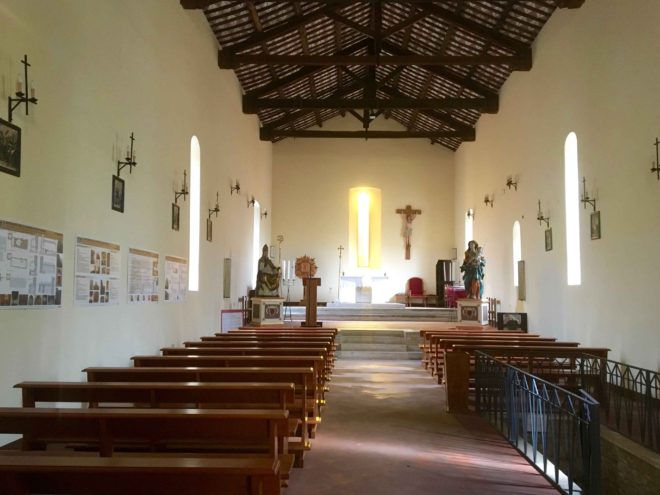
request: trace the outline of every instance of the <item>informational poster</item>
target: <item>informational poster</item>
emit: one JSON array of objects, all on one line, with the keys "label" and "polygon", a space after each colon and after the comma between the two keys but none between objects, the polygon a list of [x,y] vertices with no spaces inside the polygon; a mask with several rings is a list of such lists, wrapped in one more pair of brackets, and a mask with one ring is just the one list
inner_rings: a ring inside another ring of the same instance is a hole
[{"label": "informational poster", "polygon": [[61,307],[62,285],[63,234],[0,220],[0,309],[9,309],[55,307]]},{"label": "informational poster", "polygon": [[188,263],[186,259],[170,256],[165,256],[165,274],[164,301],[177,303],[185,300],[187,290],[188,278]]},{"label": "informational poster", "polygon": [[239,309],[231,309],[229,310],[221,310],[221,329],[220,329],[222,333],[227,333],[231,330],[236,329],[240,327],[244,324],[243,317],[243,310]]},{"label": "informational poster", "polygon": [[75,253],[75,286],[74,301],[76,305],[94,306],[105,305],[115,305],[119,303],[120,266],[121,266],[120,249],[119,245],[81,237],[77,237]]},{"label": "informational poster", "polygon": [[133,304],[140,303],[151,303],[158,302],[159,296],[158,292],[159,284],[159,254],[152,252],[133,248],[129,248],[128,261],[128,302]]}]

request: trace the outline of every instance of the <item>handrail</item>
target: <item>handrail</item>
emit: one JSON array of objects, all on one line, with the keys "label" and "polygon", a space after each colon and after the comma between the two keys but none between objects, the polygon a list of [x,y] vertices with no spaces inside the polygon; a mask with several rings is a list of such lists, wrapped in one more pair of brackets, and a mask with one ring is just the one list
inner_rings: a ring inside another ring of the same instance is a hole
[{"label": "handrail", "polygon": [[548,381],[532,375],[480,351],[475,351],[476,411],[487,418],[507,439],[519,451],[564,494],[601,495],[599,403],[587,392],[574,393]]}]

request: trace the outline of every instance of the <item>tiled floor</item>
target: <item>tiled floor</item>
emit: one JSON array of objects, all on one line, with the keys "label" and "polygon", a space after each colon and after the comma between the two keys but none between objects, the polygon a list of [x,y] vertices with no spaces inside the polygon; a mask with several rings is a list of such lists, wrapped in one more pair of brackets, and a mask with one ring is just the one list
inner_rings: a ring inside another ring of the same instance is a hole
[{"label": "tiled floor", "polygon": [[487,495],[493,494],[554,495],[558,492],[483,421],[472,415],[455,416],[445,413],[440,386],[414,361],[362,361],[338,360],[327,397],[328,404],[323,411],[323,418],[311,451],[307,453],[304,468],[294,470],[286,495],[337,495],[464,494]]}]

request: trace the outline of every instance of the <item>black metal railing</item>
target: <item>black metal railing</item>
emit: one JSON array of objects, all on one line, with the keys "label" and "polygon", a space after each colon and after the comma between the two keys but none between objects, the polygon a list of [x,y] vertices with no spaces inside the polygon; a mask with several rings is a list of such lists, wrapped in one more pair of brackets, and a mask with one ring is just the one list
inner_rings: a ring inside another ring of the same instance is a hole
[{"label": "black metal railing", "polygon": [[570,494],[601,495],[599,403],[584,390],[574,393],[519,369],[478,350],[475,354],[476,400],[477,412],[488,419],[508,440],[518,450],[563,493]]},{"label": "black metal railing", "polygon": [[577,362],[581,386],[596,398],[601,404],[603,424],[638,443],[656,452],[660,452],[660,373],[622,363],[586,354]]}]

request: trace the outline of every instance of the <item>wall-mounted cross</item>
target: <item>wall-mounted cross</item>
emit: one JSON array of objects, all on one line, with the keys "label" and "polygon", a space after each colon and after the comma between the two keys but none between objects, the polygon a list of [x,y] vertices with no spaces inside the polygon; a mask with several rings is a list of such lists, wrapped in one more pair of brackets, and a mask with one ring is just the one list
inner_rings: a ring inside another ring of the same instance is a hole
[{"label": "wall-mounted cross", "polygon": [[416,216],[422,213],[422,210],[418,209],[413,209],[410,205],[406,205],[406,207],[402,209],[400,208],[396,210],[396,214],[402,215],[402,218],[404,222],[402,230],[402,236],[405,242],[405,259],[410,261],[410,252],[411,244],[410,240],[412,233],[412,223]]}]

